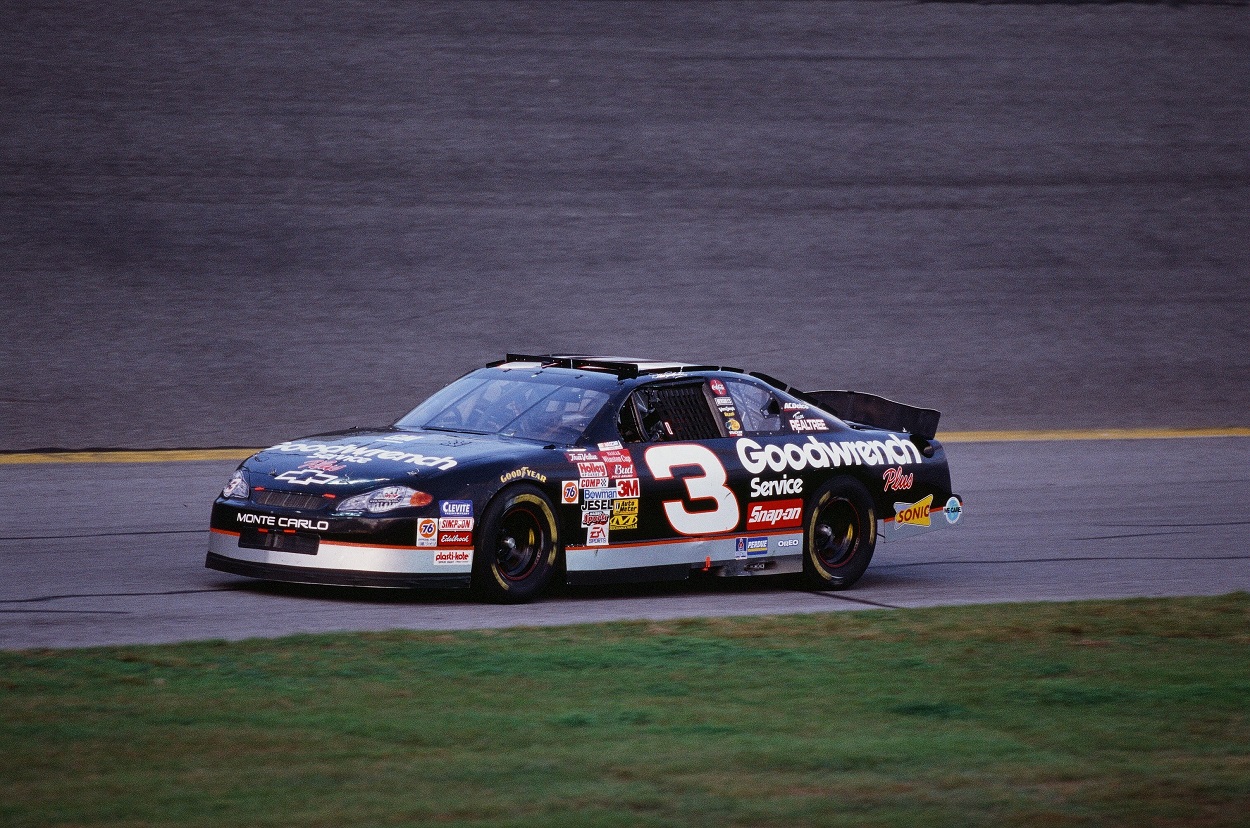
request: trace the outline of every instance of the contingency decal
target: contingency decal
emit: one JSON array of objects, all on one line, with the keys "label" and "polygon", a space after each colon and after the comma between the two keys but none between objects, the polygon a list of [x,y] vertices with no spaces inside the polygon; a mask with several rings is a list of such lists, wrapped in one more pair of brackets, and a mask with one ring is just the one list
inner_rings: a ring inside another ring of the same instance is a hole
[{"label": "contingency decal", "polygon": [[417,524],[416,547],[433,547],[437,545],[438,527],[438,521],[433,518],[419,518]]}]

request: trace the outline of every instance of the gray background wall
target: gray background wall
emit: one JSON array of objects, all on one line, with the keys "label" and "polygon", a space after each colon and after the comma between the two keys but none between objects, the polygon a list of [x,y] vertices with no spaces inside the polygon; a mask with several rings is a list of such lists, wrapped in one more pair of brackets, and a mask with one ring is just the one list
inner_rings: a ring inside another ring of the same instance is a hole
[{"label": "gray background wall", "polygon": [[257,445],[312,431],[391,420],[452,377],[508,350],[569,350],[685,358],[765,370],[802,387],[852,387],[942,409],[946,428],[1245,424],[1250,395],[1250,10],[1238,5],[858,3],[702,4],[378,4],[367,2],[113,6],[11,3],[0,17],[0,367],[0,448]]}]

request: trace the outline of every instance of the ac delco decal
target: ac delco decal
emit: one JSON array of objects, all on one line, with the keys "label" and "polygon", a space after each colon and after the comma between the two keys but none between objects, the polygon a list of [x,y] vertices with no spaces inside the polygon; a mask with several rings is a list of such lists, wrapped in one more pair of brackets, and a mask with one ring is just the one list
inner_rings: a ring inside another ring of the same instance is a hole
[{"label": "ac delco decal", "polygon": [[748,531],[767,529],[800,527],[802,522],[802,509],[803,503],[801,499],[787,499],[789,500],[768,501],[749,504],[746,527]]}]

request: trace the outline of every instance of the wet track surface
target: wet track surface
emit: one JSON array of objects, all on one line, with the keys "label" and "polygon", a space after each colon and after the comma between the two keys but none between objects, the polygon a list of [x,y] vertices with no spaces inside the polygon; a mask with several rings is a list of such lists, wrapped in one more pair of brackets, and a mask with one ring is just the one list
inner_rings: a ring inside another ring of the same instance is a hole
[{"label": "wet track surface", "polygon": [[[803,388],[851,387],[943,410],[942,429],[1247,425],[1250,388],[1250,8],[1230,3],[419,4],[311,3],[98,6],[68,2],[16,2],[0,18],[0,449],[261,445],[314,432],[390,421],[455,376],[509,350],[601,352],[704,361],[765,371]],[[1250,440],[956,445],[951,469],[970,510],[966,529],[883,548],[858,589],[840,596],[808,593],[763,581],[569,592],[525,608],[478,607],[460,597],[266,587],[202,569],[207,506],[232,464],[0,466],[0,647],[235,637],[307,630],[529,623],[1068,597],[1208,593],[1248,588],[1243,514]]]},{"label": "wet track surface", "polygon": [[[679,584],[562,590],[525,607],[477,604],[467,592],[378,591],[265,584],[203,569],[207,504],[233,463],[8,467],[0,494],[8,502],[21,490],[45,506],[28,518],[5,515],[0,526],[0,647],[13,648],[253,637],[338,630],[439,629],[579,623],[626,619],[808,612],[1007,601],[1210,594],[1250,589],[1250,555],[1244,539],[1250,524],[1240,503],[1248,481],[1244,461],[1250,439],[1208,439],[969,444],[950,447],[958,485],[968,504],[966,522],[954,530],[879,545],[873,563],[856,588],[841,592],[810,592],[786,579],[709,579]],[[63,505],[88,487],[96,493],[91,504],[68,509]],[[150,492],[151,502],[135,507],[137,490]]]}]

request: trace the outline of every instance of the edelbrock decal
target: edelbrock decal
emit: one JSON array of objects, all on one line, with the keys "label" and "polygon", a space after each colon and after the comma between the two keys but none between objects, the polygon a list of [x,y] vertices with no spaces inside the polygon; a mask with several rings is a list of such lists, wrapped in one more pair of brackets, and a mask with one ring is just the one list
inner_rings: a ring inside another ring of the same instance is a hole
[{"label": "edelbrock decal", "polygon": [[825,468],[842,466],[922,463],[923,459],[917,446],[892,434],[887,441],[837,441],[823,442],[810,435],[804,443],[787,442],[780,444],[763,445],[750,438],[739,438],[736,443],[737,454],[744,468],[751,474],[758,474],[768,469],[778,472],[788,470],[800,471],[806,468]]}]

